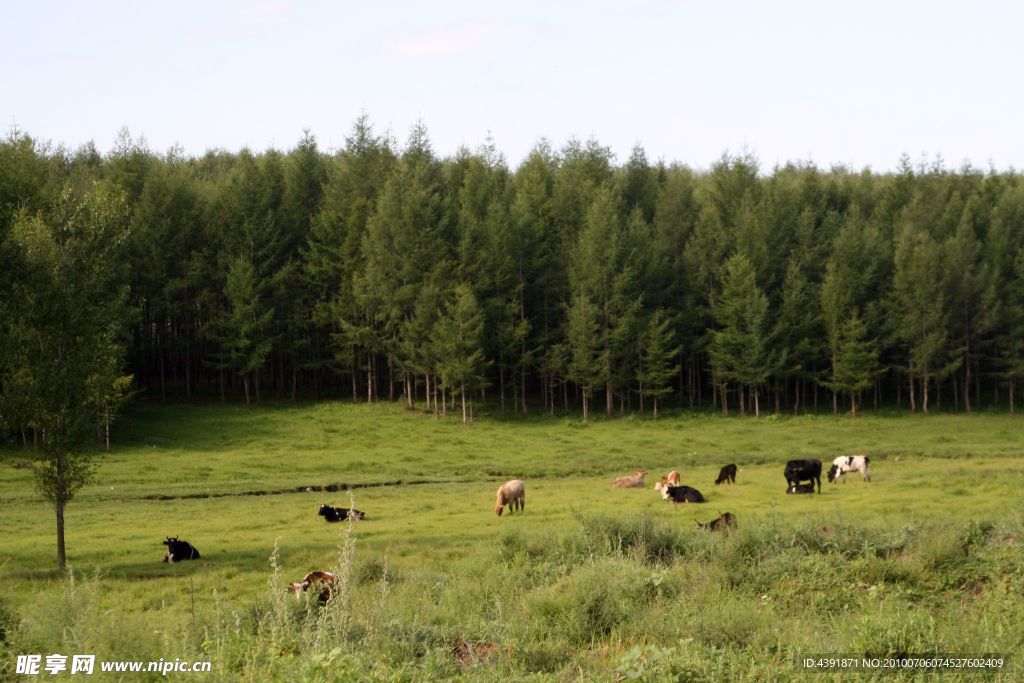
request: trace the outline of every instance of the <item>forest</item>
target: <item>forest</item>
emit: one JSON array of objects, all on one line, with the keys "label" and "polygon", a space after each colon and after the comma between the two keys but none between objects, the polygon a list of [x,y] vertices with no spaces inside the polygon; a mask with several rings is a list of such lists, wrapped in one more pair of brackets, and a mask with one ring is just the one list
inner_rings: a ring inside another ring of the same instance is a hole
[{"label": "forest", "polygon": [[90,144],[71,150],[14,130],[0,144],[0,427],[8,439],[28,443],[51,405],[88,405],[99,437],[125,397],[255,403],[270,399],[392,400],[469,420],[483,402],[500,413],[654,414],[661,408],[714,410],[729,415],[894,408],[916,411],[1015,411],[1024,370],[1024,184],[1019,174],[902,157],[894,173],[794,162],[767,170],[750,153],[725,154],[707,170],[652,160],[639,143],[623,164],[597,140],[571,140],[558,150],[543,138],[514,169],[492,141],[442,158],[432,147],[426,127],[418,123],[402,145],[363,115],[354,122],[343,149],[323,150],[308,130],[289,151],[213,150],[194,158],[174,148],[161,155],[124,129],[106,155]]}]

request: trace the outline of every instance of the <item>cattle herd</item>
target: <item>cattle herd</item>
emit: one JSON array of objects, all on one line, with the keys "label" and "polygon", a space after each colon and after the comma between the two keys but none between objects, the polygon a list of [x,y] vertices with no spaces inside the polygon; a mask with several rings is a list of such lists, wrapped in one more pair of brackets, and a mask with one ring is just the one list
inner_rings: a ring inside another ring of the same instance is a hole
[{"label": "cattle herd", "polygon": [[[817,485],[817,494],[821,493],[822,461],[815,459],[788,460],[784,470],[788,494],[813,494]],[[654,490],[660,493],[662,499],[674,503],[705,503],[705,498],[697,488],[681,484],[679,471],[672,471],[655,483]],[[330,572],[314,571],[306,575],[302,581],[289,584],[288,590],[298,597],[314,586],[319,604],[325,604],[330,599],[336,578]],[[505,483],[498,489],[494,509],[497,515],[501,516],[506,505],[510,512],[525,511],[525,483],[515,478]],[[830,484],[840,479],[845,483],[845,474],[851,471],[859,471],[864,481],[870,481],[869,458],[866,454],[835,457],[827,473]],[[200,552],[188,542],[174,537],[168,537],[163,543],[168,549],[163,561],[172,564],[178,561],[200,559]],[[317,512],[327,522],[366,519],[366,514],[353,508],[333,507],[323,503]],[[696,522],[698,529],[710,531],[727,531],[737,523],[735,515],[727,512],[706,523]],[[618,477],[611,483],[614,488],[643,488],[647,470],[640,468],[632,475]],[[738,469],[736,463],[722,466],[714,484],[735,483]]]}]

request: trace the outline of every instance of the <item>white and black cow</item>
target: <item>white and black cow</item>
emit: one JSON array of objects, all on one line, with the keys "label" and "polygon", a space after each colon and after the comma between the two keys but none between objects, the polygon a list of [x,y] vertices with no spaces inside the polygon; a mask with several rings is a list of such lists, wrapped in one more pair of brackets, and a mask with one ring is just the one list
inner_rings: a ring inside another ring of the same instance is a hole
[{"label": "white and black cow", "polygon": [[354,520],[360,520],[365,518],[365,514],[355,509],[332,507],[326,504],[322,504],[317,515],[324,517],[326,522],[338,522],[347,520],[351,517]]},{"label": "white and black cow", "polygon": [[186,560],[191,560],[200,559],[200,553],[189,542],[180,540],[176,537],[168,537],[162,544],[168,546],[168,550],[162,562],[171,563]]},{"label": "white and black cow", "polygon": [[667,485],[659,489],[663,499],[675,503],[705,503],[703,495],[696,489],[685,485],[677,486]]},{"label": "white and black cow", "polygon": [[802,460],[792,460],[788,461],[784,471],[787,482],[787,489],[791,489],[804,481],[817,482],[818,492],[820,495],[821,481],[821,474],[822,464],[820,460],[816,459],[806,459]]},{"label": "white and black cow", "polygon": [[871,481],[869,466],[869,457],[865,455],[853,455],[851,456],[840,456],[835,459],[828,472],[828,481],[833,482],[840,477],[845,484],[845,474],[850,471],[860,471],[863,481]]}]

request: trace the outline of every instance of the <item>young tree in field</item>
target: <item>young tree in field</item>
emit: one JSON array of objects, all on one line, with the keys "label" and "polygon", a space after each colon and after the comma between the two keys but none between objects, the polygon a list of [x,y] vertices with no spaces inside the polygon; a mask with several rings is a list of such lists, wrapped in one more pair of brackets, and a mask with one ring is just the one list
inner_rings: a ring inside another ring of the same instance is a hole
[{"label": "young tree in field", "polygon": [[643,356],[642,367],[638,375],[642,394],[653,398],[653,418],[658,419],[658,399],[672,393],[671,381],[678,371],[674,361],[681,351],[680,347],[674,345],[673,321],[660,309],[651,314],[643,340]]},{"label": "young tree in field", "polygon": [[462,420],[465,425],[469,420],[466,401],[467,390],[472,391],[483,385],[485,365],[482,349],[483,343],[483,317],[471,287],[463,283],[456,287],[453,301],[446,304],[445,309],[433,329],[431,346],[437,363],[439,375],[444,388],[459,392],[462,406]]},{"label": "young tree in field", "polygon": [[[751,390],[756,416],[760,415],[758,391],[764,385],[774,368],[773,353],[767,347],[767,322],[768,300],[757,286],[754,269],[747,257],[737,252],[725,264],[722,295],[713,302],[712,314],[720,329],[713,331],[710,352],[712,365],[724,381],[732,381],[739,385],[740,414],[745,414],[745,390]],[[723,407],[727,414],[727,404],[723,393]]]},{"label": "young tree in field", "polygon": [[842,325],[835,353],[831,381],[824,383],[835,392],[850,396],[851,417],[858,417],[858,394],[871,387],[875,378],[881,370],[878,361],[878,356],[874,341],[867,338],[867,327],[855,310]]},{"label": "young tree in field", "polygon": [[594,388],[605,381],[605,364],[603,360],[599,334],[599,311],[586,294],[580,293],[575,296],[568,310],[567,323],[567,341],[569,358],[568,367],[568,377],[580,386],[582,393],[582,414],[583,422],[587,423],[589,415],[589,400]]},{"label": "young tree in field", "polygon": [[58,566],[62,572],[66,567],[64,512],[67,504],[92,477],[94,465],[90,446],[95,437],[95,427],[105,401],[116,402],[124,356],[123,336],[127,319],[127,277],[124,271],[123,252],[128,232],[127,214],[122,192],[98,185],[84,198],[65,191],[46,218],[22,213],[15,221],[10,237],[19,276],[1,304],[6,322],[1,386],[5,393],[16,390],[42,438],[35,470],[37,490],[55,507]]}]

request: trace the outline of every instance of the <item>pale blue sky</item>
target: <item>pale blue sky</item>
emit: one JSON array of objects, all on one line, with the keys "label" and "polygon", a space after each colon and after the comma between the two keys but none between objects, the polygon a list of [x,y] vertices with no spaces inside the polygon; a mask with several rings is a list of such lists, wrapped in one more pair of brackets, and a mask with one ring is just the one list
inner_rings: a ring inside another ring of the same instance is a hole
[{"label": "pale blue sky", "polygon": [[211,148],[289,149],[309,127],[325,149],[341,146],[355,118],[364,109],[379,130],[389,129],[402,142],[418,117],[426,123],[437,153],[449,156],[461,145],[478,146],[490,130],[499,149],[516,165],[541,135],[559,147],[571,136],[596,138],[624,161],[635,142],[643,143],[649,157],[704,168],[727,151],[752,150],[766,169],[791,159],[892,170],[901,154],[942,156],[951,168],[968,159],[977,167],[1024,168],[1022,68],[1024,64],[1024,4],[1009,2],[583,2],[305,2],[285,0],[254,2],[71,2],[0,0],[0,121],[5,129],[14,121],[33,136],[74,147],[91,139],[105,152],[123,125],[161,152],[178,142],[189,155]]}]

